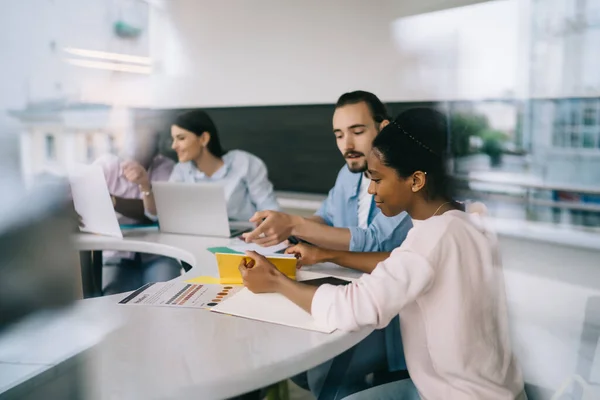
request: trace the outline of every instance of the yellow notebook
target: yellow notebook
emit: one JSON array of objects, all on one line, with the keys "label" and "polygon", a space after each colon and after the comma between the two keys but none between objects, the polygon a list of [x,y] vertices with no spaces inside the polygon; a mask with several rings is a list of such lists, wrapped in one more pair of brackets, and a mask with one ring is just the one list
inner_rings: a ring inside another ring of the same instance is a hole
[{"label": "yellow notebook", "polygon": [[[218,266],[221,284],[242,284],[242,278],[239,271],[239,267],[241,260],[248,257],[243,254],[225,253],[216,253],[217,262]],[[279,256],[267,256],[266,258],[276,266],[276,268],[290,278],[295,280],[296,276],[297,259],[292,255],[283,255]]]},{"label": "yellow notebook", "polygon": [[[239,271],[239,265],[242,259],[247,258],[244,254],[238,253],[215,253],[217,261],[219,273],[219,277],[202,276],[186,280],[187,283],[206,284],[243,284],[241,275]],[[291,279],[296,279],[297,259],[292,255],[282,255],[280,256],[267,256],[266,258],[270,261],[282,272]]]}]

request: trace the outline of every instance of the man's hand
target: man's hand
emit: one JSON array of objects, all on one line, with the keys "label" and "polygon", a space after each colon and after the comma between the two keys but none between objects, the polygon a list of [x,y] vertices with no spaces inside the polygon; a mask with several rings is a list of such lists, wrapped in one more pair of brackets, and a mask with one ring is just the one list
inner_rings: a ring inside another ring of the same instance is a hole
[{"label": "man's hand", "polygon": [[140,186],[144,190],[150,190],[150,182],[148,174],[144,167],[143,167],[138,163],[134,161],[126,161],[121,166],[123,171],[123,175],[127,180]]},{"label": "man's hand", "polygon": [[286,277],[269,261],[263,256],[255,252],[250,251],[245,253],[248,258],[243,258],[238,267],[242,276],[244,285],[253,293],[270,293],[277,292],[282,279]]},{"label": "man's hand", "polygon": [[297,268],[307,265],[312,265],[324,262],[328,259],[328,250],[318,247],[303,243],[299,244],[286,249],[285,254],[294,254],[298,260]]},{"label": "man's hand", "polygon": [[301,222],[302,218],[297,216],[293,216],[285,213],[273,211],[259,211],[249,220],[257,225],[256,229],[251,232],[244,234],[243,237],[247,243],[255,243],[264,247],[276,245],[288,239],[292,234],[295,225]]}]

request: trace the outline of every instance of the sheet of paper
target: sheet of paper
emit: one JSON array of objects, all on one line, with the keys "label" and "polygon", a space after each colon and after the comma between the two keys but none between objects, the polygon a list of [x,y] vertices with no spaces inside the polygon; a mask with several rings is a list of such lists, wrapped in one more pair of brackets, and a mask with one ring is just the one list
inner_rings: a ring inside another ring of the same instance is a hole
[{"label": "sheet of paper", "polygon": [[90,165],[79,165],[69,172],[69,177],[74,206],[77,213],[81,216],[84,227],[79,230],[86,232],[121,238],[123,237],[114,209],[106,183],[103,171],[100,166]]},{"label": "sheet of paper", "polygon": [[289,242],[285,241],[279,244],[273,246],[267,247],[262,247],[256,244],[252,243],[247,243],[242,240],[238,238],[234,238],[228,247],[235,251],[243,253],[247,251],[254,251],[265,256],[274,255],[280,255],[284,250],[290,246]]},{"label": "sheet of paper", "polygon": [[159,306],[185,308],[210,308],[215,306],[227,299],[232,298],[236,292],[240,291],[241,287],[222,285],[194,284],[178,281],[170,282],[151,283],[146,285],[132,293],[120,301],[119,304],[131,305],[154,306]]},{"label": "sheet of paper", "polygon": [[335,264],[331,263],[322,263],[314,265],[302,267],[298,272],[298,276],[297,280],[304,280],[304,274],[309,273],[317,273],[328,276],[332,276],[337,277],[348,280],[355,280],[359,278],[365,274],[359,271],[341,267]]},{"label": "sheet of paper", "polygon": [[326,333],[330,333],[335,330],[318,326],[311,315],[286,298],[282,295],[276,293],[262,294],[254,294],[244,287],[243,289],[220,304],[212,308],[211,311],[267,322],[298,328]]}]

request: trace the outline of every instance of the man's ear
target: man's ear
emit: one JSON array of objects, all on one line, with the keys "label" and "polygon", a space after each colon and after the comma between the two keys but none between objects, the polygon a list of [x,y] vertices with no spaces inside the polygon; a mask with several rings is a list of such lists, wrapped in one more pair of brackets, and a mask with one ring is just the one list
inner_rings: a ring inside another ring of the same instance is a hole
[{"label": "man's ear", "polygon": [[390,124],[390,121],[386,119],[384,119],[380,124],[380,130],[381,130],[386,127],[386,126]]}]

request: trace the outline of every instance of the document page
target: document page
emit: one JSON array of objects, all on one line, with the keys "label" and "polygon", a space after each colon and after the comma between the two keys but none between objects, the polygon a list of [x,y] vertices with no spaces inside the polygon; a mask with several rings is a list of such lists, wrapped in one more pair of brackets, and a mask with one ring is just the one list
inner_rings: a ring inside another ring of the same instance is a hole
[{"label": "document page", "polygon": [[194,284],[178,281],[174,282],[168,282],[150,283],[133,292],[120,301],[119,304],[130,305],[155,306],[197,308],[210,308],[219,304],[239,291],[242,288],[230,285],[198,284]]}]

